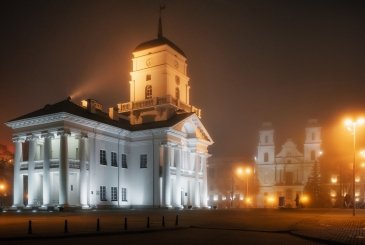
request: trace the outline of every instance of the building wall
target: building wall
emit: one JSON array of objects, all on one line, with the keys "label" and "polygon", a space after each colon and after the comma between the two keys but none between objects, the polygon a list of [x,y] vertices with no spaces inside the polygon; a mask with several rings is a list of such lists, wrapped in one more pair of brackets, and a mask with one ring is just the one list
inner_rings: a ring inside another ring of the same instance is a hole
[{"label": "building wall", "polygon": [[[131,132],[110,127],[99,129],[91,127],[87,130],[80,123],[80,128],[76,127],[61,130],[69,132],[67,138],[67,158],[68,164],[67,187],[67,205],[74,206],[81,206],[81,196],[86,193],[88,207],[114,206],[125,207],[137,206],[144,207],[159,207],[163,206],[172,207],[190,206],[199,207],[206,207],[206,197],[203,190],[204,180],[204,174],[206,175],[207,144],[196,138],[196,133],[187,134],[183,132],[177,133],[169,128]],[[26,176],[30,179],[26,184],[34,190],[31,195],[33,202],[28,202],[29,207],[39,207],[43,205],[43,182],[45,157],[44,150],[45,141],[42,135],[45,131],[43,126],[40,132],[37,125],[29,131],[18,132],[16,137],[25,140],[32,134],[32,138],[36,138],[36,149],[40,149],[39,158],[35,152],[34,168],[32,172],[28,170],[33,168],[28,160],[19,162],[19,172],[17,179],[22,180],[21,176]],[[52,134],[50,156],[50,182],[49,206],[57,206],[60,200],[60,174],[59,170],[61,153],[61,148],[59,130],[49,129],[48,134]],[[83,159],[82,154],[81,137],[86,139],[85,148],[85,157],[87,185],[84,189],[81,183],[82,174],[81,167]],[[128,168],[121,168],[121,154],[126,154]],[[141,155],[147,155],[147,168],[141,168]],[[118,166],[111,166],[112,151],[116,153]],[[106,153],[106,165],[100,163],[100,150]],[[112,200],[112,187],[117,187],[118,193],[118,200]],[[101,199],[102,189],[105,185],[106,193],[105,199]],[[126,188],[126,199],[122,201],[122,188]],[[21,207],[24,200],[14,204]]]}]

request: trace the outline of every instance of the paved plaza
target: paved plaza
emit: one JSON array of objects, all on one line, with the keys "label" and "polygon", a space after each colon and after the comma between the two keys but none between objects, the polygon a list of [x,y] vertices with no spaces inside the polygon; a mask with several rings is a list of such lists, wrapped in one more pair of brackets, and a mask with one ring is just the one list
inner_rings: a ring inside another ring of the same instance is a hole
[{"label": "paved plaza", "polygon": [[80,243],[99,244],[107,242],[123,241],[132,244],[158,243],[163,244],[223,244],[238,244],[242,243],[253,244],[365,244],[365,210],[357,210],[356,216],[352,217],[352,210],[348,209],[245,209],[223,210],[176,210],[160,209],[138,210],[127,209],[129,210],[96,210],[65,212],[19,212],[9,211],[0,215],[0,244],[50,244],[73,244]]}]

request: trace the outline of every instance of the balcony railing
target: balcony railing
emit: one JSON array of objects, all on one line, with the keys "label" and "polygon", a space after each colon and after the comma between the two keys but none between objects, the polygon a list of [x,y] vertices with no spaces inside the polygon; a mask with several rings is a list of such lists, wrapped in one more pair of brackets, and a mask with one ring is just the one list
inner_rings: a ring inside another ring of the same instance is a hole
[{"label": "balcony railing", "polygon": [[168,95],[164,97],[157,97],[149,99],[144,100],[117,104],[118,108],[118,113],[123,113],[135,110],[145,109],[157,106],[166,105],[171,105],[175,107],[179,108],[187,112],[192,112],[196,113],[198,117],[201,117],[201,110],[193,106],[186,104],[170,95]]}]

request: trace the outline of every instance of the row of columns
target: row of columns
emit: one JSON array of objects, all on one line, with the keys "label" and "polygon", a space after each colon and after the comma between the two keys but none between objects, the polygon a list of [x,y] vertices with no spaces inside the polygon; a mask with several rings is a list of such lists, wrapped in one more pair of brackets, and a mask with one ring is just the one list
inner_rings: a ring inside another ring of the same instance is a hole
[{"label": "row of columns", "polygon": [[[58,130],[57,134],[60,138],[59,172],[59,206],[64,207],[69,205],[68,194],[68,189],[69,183],[68,179],[69,173],[68,148],[68,138],[70,135],[70,131],[66,129]],[[42,192],[43,200],[42,206],[45,207],[51,205],[50,195],[51,197],[50,168],[50,163],[52,148],[52,140],[55,134],[46,132],[47,133],[42,133],[41,137],[44,138],[43,153],[43,194]],[[16,137],[13,139],[15,146],[14,169],[14,185],[13,206],[15,208],[24,206],[23,201],[23,195],[22,176],[20,173],[23,152],[22,145],[24,138]],[[25,138],[29,143],[28,166],[28,203],[27,207],[37,206],[36,199],[35,170],[36,150],[38,137],[34,135],[31,135]],[[88,189],[87,156],[87,135],[81,135],[79,142],[80,166],[80,181],[79,185],[80,189],[80,204],[84,207],[88,206],[88,201],[87,197]]]},{"label": "row of columns", "polygon": [[[206,162],[207,158],[204,154],[200,154],[193,152],[188,153],[187,157],[188,158],[184,159],[183,152],[184,151],[180,150],[180,154],[175,154],[175,147],[167,144],[161,146],[163,152],[162,156],[163,172],[162,195],[162,202],[163,206],[168,207],[174,206],[175,207],[181,207],[182,199],[182,195],[181,174],[181,170],[182,164],[184,160],[190,161],[194,167],[193,185],[194,187],[191,194],[193,198],[192,203],[194,207],[207,207],[207,173]],[[172,192],[171,174],[170,165],[171,167],[175,161],[176,165],[176,175],[174,189]],[[203,178],[199,177],[200,170],[199,159],[202,165]],[[173,193],[173,196],[170,195]]]}]

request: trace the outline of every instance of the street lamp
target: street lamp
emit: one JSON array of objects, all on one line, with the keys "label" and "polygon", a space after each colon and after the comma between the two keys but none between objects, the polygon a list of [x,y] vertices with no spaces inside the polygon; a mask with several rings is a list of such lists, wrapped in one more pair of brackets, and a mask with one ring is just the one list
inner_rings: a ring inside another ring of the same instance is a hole
[{"label": "street lamp", "polygon": [[355,121],[348,119],[345,120],[345,125],[349,131],[353,134],[353,182],[352,180],[353,191],[352,195],[353,199],[353,216],[355,216],[356,203],[355,198],[355,178],[356,156],[356,131],[357,127],[361,125],[365,122],[364,118],[360,118]]},{"label": "street lamp", "polygon": [[239,167],[236,171],[237,175],[241,176],[244,175],[245,175],[246,179],[246,189],[245,198],[246,204],[249,204],[251,202],[249,198],[248,199],[249,193],[249,185],[248,181],[249,179],[249,175],[251,175],[252,171],[253,170],[249,167],[244,168],[246,169],[240,168]]}]

